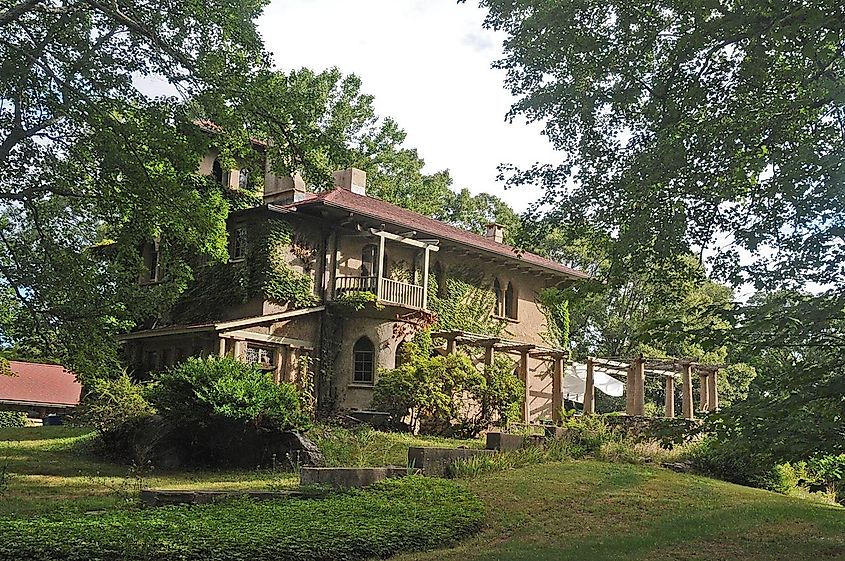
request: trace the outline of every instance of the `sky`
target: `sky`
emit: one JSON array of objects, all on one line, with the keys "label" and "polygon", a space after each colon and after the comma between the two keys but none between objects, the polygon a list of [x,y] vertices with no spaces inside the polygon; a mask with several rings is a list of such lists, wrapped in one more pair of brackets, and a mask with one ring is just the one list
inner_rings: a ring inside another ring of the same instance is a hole
[{"label": "sky", "polygon": [[540,124],[527,125],[524,121],[508,124],[504,117],[514,99],[504,87],[504,72],[490,68],[492,63],[502,56],[502,35],[482,28],[485,12],[472,0],[457,5],[456,0],[273,0],[257,24],[278,69],[286,70],[307,67],[317,71],[336,66],[344,73],[354,73],[362,79],[362,91],[375,97],[376,114],[393,117],[407,133],[406,147],[416,148],[426,163],[425,173],[449,169],[456,189],[469,188],[473,193],[486,192],[498,195],[519,211],[541,196],[541,190],[522,187],[505,191],[502,183],[496,181],[498,164],[509,162],[525,168],[536,162],[555,162],[555,153],[541,132]]}]

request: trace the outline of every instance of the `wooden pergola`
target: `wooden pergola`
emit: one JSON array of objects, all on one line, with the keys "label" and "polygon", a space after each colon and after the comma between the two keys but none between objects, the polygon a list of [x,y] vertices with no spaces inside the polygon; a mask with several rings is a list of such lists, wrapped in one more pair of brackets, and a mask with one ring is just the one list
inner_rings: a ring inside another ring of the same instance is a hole
[{"label": "wooden pergola", "polygon": [[458,344],[484,349],[484,367],[491,366],[494,360],[494,352],[519,355],[518,370],[519,379],[525,384],[526,389],[522,407],[522,421],[528,424],[530,415],[530,403],[529,357],[551,362],[553,366],[552,383],[552,417],[554,422],[559,422],[562,406],[563,373],[566,361],[570,355],[567,350],[554,348],[497,337],[493,337],[464,331],[440,331],[432,333],[432,338],[441,338],[446,340],[446,354],[456,353]]},{"label": "wooden pergola", "polygon": [[[664,358],[649,358],[641,356],[633,358],[605,357],[589,357],[586,361],[586,376],[584,402],[584,415],[595,414],[595,398],[594,371],[596,367],[625,373],[626,414],[640,416],[645,414],[645,379],[647,375],[664,377],[665,388],[665,417],[675,418],[675,376],[680,372],[682,385],[682,414],[685,419],[694,419],[694,409],[692,377],[696,373],[700,378],[700,411],[715,411],[718,407],[717,374],[725,365],[703,363],[690,359]],[[552,420],[556,423],[561,421],[563,374],[569,355],[567,350],[463,331],[440,331],[432,333],[432,337],[446,340],[445,353],[454,354],[459,344],[471,347],[484,349],[484,367],[492,365],[495,352],[519,356],[518,374],[526,389],[522,410],[523,422],[528,423],[530,414],[530,387],[528,357],[550,362],[553,366],[552,383]]]},{"label": "wooden pergola", "polygon": [[644,415],[645,399],[644,387],[646,375],[663,376],[665,386],[665,398],[664,409],[665,417],[675,418],[675,375],[680,372],[682,384],[682,414],[685,419],[694,419],[694,409],[692,377],[696,373],[700,378],[700,391],[699,410],[711,412],[718,408],[717,375],[724,365],[700,363],[692,359],[658,358],[649,358],[641,356],[633,358],[607,357],[589,357],[586,362],[587,368],[584,404],[584,414],[595,414],[594,367],[626,373],[626,414],[631,415]]}]

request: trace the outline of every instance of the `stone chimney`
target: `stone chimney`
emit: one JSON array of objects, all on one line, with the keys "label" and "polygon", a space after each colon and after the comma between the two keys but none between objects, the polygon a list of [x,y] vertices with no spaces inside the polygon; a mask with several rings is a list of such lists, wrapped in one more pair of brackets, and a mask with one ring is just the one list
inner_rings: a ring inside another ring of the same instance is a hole
[{"label": "stone chimney", "polygon": [[348,168],[346,169],[333,172],[334,183],[334,187],[344,189],[360,195],[366,195],[366,172],[356,168]]},{"label": "stone chimney", "polygon": [[484,237],[493,241],[497,243],[504,243],[505,228],[502,225],[494,223],[489,223],[486,227]]},{"label": "stone chimney", "polygon": [[263,200],[265,204],[286,204],[303,200],[305,198],[307,190],[305,182],[297,172],[294,176],[280,177],[267,173],[265,177]]}]

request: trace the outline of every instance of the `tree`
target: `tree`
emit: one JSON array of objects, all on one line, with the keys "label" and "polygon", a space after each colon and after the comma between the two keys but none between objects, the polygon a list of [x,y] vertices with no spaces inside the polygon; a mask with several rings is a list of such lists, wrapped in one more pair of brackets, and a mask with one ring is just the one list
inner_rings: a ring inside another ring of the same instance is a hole
[{"label": "tree", "polygon": [[[737,425],[754,436],[760,418],[751,413],[753,399],[757,413],[773,406],[772,415],[784,414],[777,442],[800,441],[820,452],[838,449],[835,432],[817,430],[842,423],[844,405],[834,391],[845,379],[845,369],[840,359],[843,340],[827,327],[841,322],[845,308],[845,242],[842,218],[845,214],[845,7],[839,2],[690,2],[666,0],[648,5],[580,0],[574,2],[481,0],[489,10],[486,26],[506,33],[505,57],[495,65],[507,71],[507,86],[519,98],[508,115],[545,123],[545,135],[564,155],[561,162],[519,170],[509,167],[511,183],[536,182],[546,186],[546,199],[534,209],[534,217],[569,226],[572,233],[592,226],[614,238],[619,249],[614,262],[624,274],[645,270],[664,259],[693,251],[705,258],[716,277],[736,285],[751,283],[760,290],[803,288],[810,282],[830,289],[824,294],[803,296],[781,309],[753,303],[722,311],[734,328],[727,333],[731,344],[743,344],[758,353],[770,349],[790,350],[789,379],[811,384],[813,391],[795,393],[779,404],[752,392],[747,411]],[[785,422],[792,414],[816,427]],[[771,442],[757,438],[757,447]],[[809,433],[825,438],[808,440]],[[544,217],[541,208],[553,207]]]}]

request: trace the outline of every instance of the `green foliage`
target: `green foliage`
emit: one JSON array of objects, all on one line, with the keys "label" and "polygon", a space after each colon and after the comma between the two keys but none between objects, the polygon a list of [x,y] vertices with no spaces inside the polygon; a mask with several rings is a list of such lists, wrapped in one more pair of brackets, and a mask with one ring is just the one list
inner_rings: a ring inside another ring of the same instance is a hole
[{"label": "green foliage", "polygon": [[[524,389],[505,362],[499,362],[489,370],[494,377],[489,383],[466,356],[459,354],[431,357],[415,352],[413,344],[406,344],[410,361],[393,370],[382,373],[374,388],[373,405],[376,409],[390,413],[393,423],[399,424],[408,417],[410,426],[417,428],[423,433],[436,434],[474,435],[495,422],[504,423],[514,416],[514,412],[521,402]],[[508,375],[515,380],[507,380]]]},{"label": "green foliage", "polygon": [[99,378],[94,380],[79,409],[80,419],[87,425],[92,426],[102,433],[117,429],[122,425],[133,420],[153,414],[155,411],[145,398],[143,387],[134,383],[127,373],[123,372],[118,378]]},{"label": "green foliage", "polygon": [[525,387],[514,371],[514,363],[505,357],[497,356],[492,365],[485,368],[484,375],[486,382],[482,390],[481,406],[483,411],[495,425],[506,427],[509,423],[521,421],[522,416],[522,405],[524,401]]},{"label": "green foliage", "polygon": [[[173,309],[173,316],[176,322],[192,323],[220,319],[222,313],[234,305],[245,303],[255,298],[262,298],[280,305],[288,305],[294,308],[308,307],[317,303],[312,276],[306,272],[297,271],[291,264],[299,260],[306,269],[311,266],[314,251],[295,242],[289,225],[280,220],[268,220],[264,222],[252,224],[248,231],[249,247],[246,256],[242,261],[226,263],[211,263],[199,269],[195,280],[184,293]],[[294,255],[292,250],[295,245],[303,250]]]},{"label": "green foliage", "polygon": [[229,561],[235,553],[239,558],[266,561],[281,559],[302,560],[319,560],[384,558],[405,551],[442,547],[479,531],[483,516],[483,504],[461,486],[445,480],[410,476],[380,483],[366,491],[352,491],[317,500],[261,501],[238,500],[219,504],[136,510],[115,510],[95,517],[82,515],[59,518],[11,519],[0,520],[0,560],[7,561],[39,558],[45,561],[79,561],[91,559],[91,543],[97,544],[97,556],[104,561],[131,560]]},{"label": "green foliage", "polygon": [[810,460],[807,464],[807,471],[815,482],[825,487],[827,491],[833,495],[839,502],[845,502],[845,454],[833,455],[818,456]]},{"label": "green foliage", "polygon": [[4,357],[0,356],[0,376],[12,376],[14,375],[11,369],[10,362]]},{"label": "green foliage", "polygon": [[569,302],[565,291],[555,288],[547,288],[540,291],[537,297],[538,306],[545,316],[548,331],[542,335],[548,344],[561,349],[569,349],[570,341],[570,325]]},{"label": "green foliage", "polygon": [[4,428],[25,427],[27,422],[27,417],[26,413],[13,411],[0,411],[0,428]]},{"label": "green foliage", "polygon": [[175,426],[183,427],[187,430],[195,426],[207,426],[216,419],[225,419],[263,430],[285,430],[305,427],[308,423],[307,416],[302,412],[296,387],[289,383],[274,383],[271,374],[263,372],[254,365],[244,363],[229,357],[212,357],[206,359],[190,358],[167,371],[155,374],[154,381],[148,392],[148,398],[159,414]]},{"label": "green foliage", "polygon": [[445,272],[445,286],[438,286],[439,281],[433,275],[429,277],[429,307],[437,316],[436,329],[441,330],[457,330],[489,335],[498,335],[504,330],[506,323],[492,317],[491,312],[495,306],[496,297],[492,289],[493,281],[476,272],[455,268]]},{"label": "green foliage", "polygon": [[378,303],[378,299],[375,293],[368,291],[345,291],[332,301],[351,311],[359,312],[372,305],[379,309],[384,307]]}]

